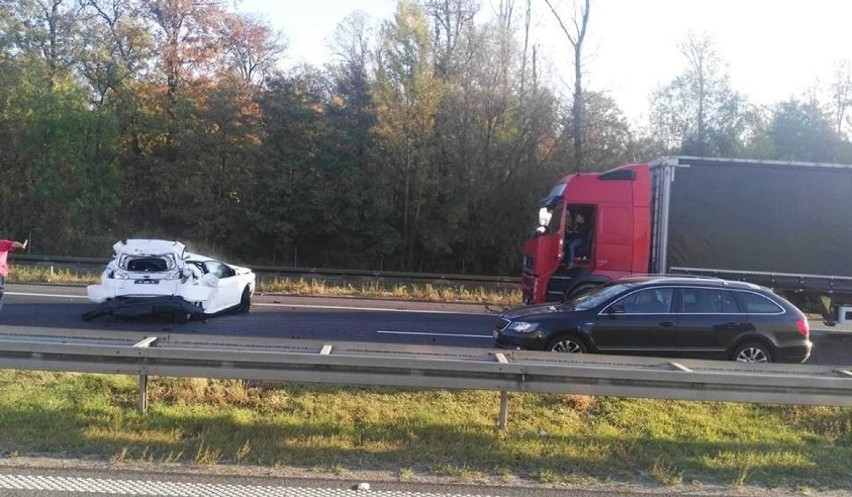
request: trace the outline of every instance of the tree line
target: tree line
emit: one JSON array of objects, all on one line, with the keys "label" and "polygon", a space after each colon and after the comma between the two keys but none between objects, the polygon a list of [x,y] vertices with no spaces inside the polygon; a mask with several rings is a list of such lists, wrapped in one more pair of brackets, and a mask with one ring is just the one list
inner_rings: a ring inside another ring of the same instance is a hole
[{"label": "tree line", "polygon": [[[759,108],[732,87],[710,38],[692,35],[681,46],[685,71],[650,95],[648,125],[632,126],[609,94],[582,86],[578,72],[575,91],[566,97],[545,78],[538,46],[530,42],[532,1],[499,0],[485,8],[476,0],[399,0],[394,14],[376,28],[363,12],[343,18],[333,37],[334,61],[321,68],[307,65],[279,70],[287,45],[266,20],[234,11],[225,0],[0,0],[0,228],[5,236],[31,239],[34,253],[106,256],[115,240],[133,237],[178,239],[199,250],[244,263],[490,274],[518,274],[522,239],[533,229],[537,202],[560,176],[577,171],[596,171],[673,154],[852,163],[848,112],[852,91],[848,64],[839,64],[829,89]],[[571,25],[571,10],[550,1],[546,3],[562,26]],[[580,68],[582,38],[570,38],[565,50]],[[586,1],[582,27],[595,16]]]}]

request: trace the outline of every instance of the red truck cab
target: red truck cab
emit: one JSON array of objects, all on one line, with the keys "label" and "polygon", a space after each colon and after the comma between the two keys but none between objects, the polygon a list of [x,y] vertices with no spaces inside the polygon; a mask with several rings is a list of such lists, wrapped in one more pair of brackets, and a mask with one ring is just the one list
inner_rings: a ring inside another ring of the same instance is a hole
[{"label": "red truck cab", "polygon": [[[649,164],[631,164],[603,173],[578,173],[561,178],[548,195],[539,202],[539,225],[524,243],[522,294],[526,303],[540,303],[561,300],[592,287],[607,283],[630,274],[640,274],[649,272],[651,216],[651,180]],[[568,260],[566,239],[577,213],[582,213],[590,227],[584,247],[576,252],[573,260]]]}]

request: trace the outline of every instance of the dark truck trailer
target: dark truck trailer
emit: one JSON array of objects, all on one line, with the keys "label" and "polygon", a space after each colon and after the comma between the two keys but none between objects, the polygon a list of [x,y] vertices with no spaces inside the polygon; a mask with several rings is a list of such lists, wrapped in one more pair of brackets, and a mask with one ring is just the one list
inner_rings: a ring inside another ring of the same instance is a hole
[{"label": "dark truck trailer", "polygon": [[814,309],[827,304],[819,297],[852,299],[852,213],[852,166],[844,165],[686,157],[674,157],[651,163],[653,194],[653,238],[651,272],[686,273],[748,281],[773,288],[803,307]]},{"label": "dark truck trailer", "polygon": [[[852,166],[843,165],[687,157],[669,157],[647,164],[629,164],[604,173],[575,174],[562,178],[540,205],[540,225],[524,244],[524,301],[532,303],[563,300],[597,285],[635,274],[691,274],[754,282],[775,289],[803,309],[822,314],[827,323],[835,321],[838,307],[852,302]],[[591,234],[578,252],[567,248],[573,236],[568,232],[577,213],[592,221]]]}]

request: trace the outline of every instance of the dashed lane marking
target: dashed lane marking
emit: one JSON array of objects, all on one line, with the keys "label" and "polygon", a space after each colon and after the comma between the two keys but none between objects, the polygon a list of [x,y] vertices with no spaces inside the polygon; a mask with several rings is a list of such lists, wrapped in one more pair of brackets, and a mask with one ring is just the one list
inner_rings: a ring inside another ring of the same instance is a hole
[{"label": "dashed lane marking", "polygon": [[377,333],[382,334],[414,335],[431,336],[459,337],[466,338],[486,338],[490,339],[494,337],[492,334],[483,335],[479,334],[465,334],[443,333],[421,332],[398,331],[384,330],[378,330]]}]

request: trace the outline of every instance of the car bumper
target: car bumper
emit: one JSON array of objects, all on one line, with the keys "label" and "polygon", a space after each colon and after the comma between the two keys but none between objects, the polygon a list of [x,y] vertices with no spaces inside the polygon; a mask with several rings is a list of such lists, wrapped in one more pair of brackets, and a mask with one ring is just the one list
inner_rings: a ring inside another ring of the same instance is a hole
[{"label": "car bumper", "polygon": [[791,345],[780,347],[776,350],[778,356],[776,360],[777,362],[790,363],[798,363],[805,362],[810,356],[812,349],[812,343],[809,341],[804,344]]},{"label": "car bumper", "polygon": [[493,334],[496,346],[500,348],[508,349],[535,350],[544,350],[546,343],[544,338],[539,333],[535,333],[526,335],[512,335],[503,333],[495,330]]},{"label": "car bumper", "polygon": [[83,319],[87,321],[101,316],[108,315],[118,317],[134,317],[163,314],[177,315],[189,319],[196,319],[204,316],[204,309],[180,297],[172,296],[155,296],[153,297],[119,297],[102,302],[94,309],[83,314]]}]

